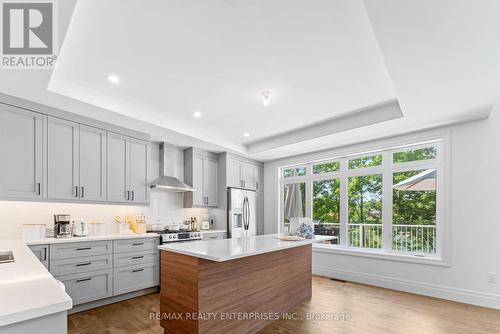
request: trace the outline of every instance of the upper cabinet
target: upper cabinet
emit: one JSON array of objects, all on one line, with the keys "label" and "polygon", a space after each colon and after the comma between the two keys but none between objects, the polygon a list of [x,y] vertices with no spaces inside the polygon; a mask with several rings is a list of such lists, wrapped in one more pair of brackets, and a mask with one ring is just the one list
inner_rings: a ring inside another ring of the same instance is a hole
[{"label": "upper cabinet", "polygon": [[231,187],[242,188],[252,190],[258,190],[260,181],[259,180],[259,166],[254,163],[249,162],[230,157],[227,157],[226,167],[227,187]]},{"label": "upper cabinet", "polygon": [[138,139],[131,138],[130,141],[130,200],[135,203],[149,203],[149,190],[150,188],[148,182],[148,151],[149,143]]},{"label": "upper cabinet", "polygon": [[68,200],[80,198],[79,169],[79,124],[65,120],[53,117],[48,117],[47,136],[47,182],[48,198],[53,199],[63,199]]},{"label": "upper cabinet", "polygon": [[0,198],[16,198],[33,199],[42,198],[42,185],[43,163],[42,155],[43,127],[43,122],[44,116],[41,114],[5,105],[0,105]]},{"label": "upper cabinet", "polygon": [[[127,130],[58,110],[40,106],[46,114],[12,106],[4,102],[0,102],[0,199],[39,200],[56,200],[78,202],[84,201],[100,203],[110,202],[114,203],[149,204],[149,185],[148,181],[149,155],[149,141],[138,139],[148,137],[132,130]],[[131,135],[116,134],[115,130],[122,131]]]},{"label": "upper cabinet", "polygon": [[184,201],[185,207],[218,207],[218,156],[212,153],[192,148],[184,150],[184,180],[186,183],[194,188],[194,192],[189,192],[184,195]]},{"label": "upper cabinet", "polygon": [[106,201],[106,132],[100,129],[53,117],[48,117],[47,134],[47,196],[51,199],[57,199],[87,201]]},{"label": "upper cabinet", "polygon": [[107,139],[107,198],[109,202],[149,203],[148,166],[149,161],[148,152],[148,142],[113,133],[108,132]]}]

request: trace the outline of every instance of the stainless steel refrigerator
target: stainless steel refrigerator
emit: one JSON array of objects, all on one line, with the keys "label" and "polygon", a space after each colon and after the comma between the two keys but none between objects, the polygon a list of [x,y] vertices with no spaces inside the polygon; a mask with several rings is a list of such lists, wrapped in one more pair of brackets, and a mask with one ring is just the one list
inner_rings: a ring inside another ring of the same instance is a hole
[{"label": "stainless steel refrigerator", "polygon": [[256,196],[256,192],[254,191],[235,188],[228,188],[228,200],[227,219],[228,225],[227,229],[228,233],[228,238],[238,238],[242,236],[245,224],[248,226],[248,235],[257,235],[257,215]]}]

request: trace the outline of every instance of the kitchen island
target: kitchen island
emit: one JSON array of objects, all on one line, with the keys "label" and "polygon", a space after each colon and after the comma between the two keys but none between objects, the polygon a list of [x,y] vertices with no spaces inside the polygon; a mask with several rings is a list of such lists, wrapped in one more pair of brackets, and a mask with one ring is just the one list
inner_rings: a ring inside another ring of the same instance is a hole
[{"label": "kitchen island", "polygon": [[307,239],[299,241],[283,241],[274,235],[253,236],[243,239],[228,239],[164,244],[159,247],[161,255],[161,324],[165,333],[255,333],[299,304],[311,298],[312,278],[312,243],[322,242],[335,239],[331,236],[317,236],[313,239]]}]

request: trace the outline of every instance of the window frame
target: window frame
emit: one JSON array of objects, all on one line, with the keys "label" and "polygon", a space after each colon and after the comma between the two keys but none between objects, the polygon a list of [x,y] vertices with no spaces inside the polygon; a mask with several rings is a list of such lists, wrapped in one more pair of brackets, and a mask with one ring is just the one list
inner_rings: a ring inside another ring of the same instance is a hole
[{"label": "window frame", "polygon": [[[446,206],[444,193],[449,193],[448,189],[447,175],[444,171],[449,169],[449,133],[441,134],[430,137],[403,141],[394,141],[371,150],[347,152],[336,157],[332,154],[330,158],[312,159],[307,162],[292,163],[278,167],[278,185],[280,189],[278,201],[279,206],[278,215],[278,232],[280,230],[283,219],[283,183],[306,182],[306,209],[305,216],[312,217],[313,209],[313,181],[336,179],[340,180],[340,241],[338,245],[314,244],[314,251],[350,255],[391,259],[399,261],[426,263],[434,265],[448,265],[448,242],[445,236],[445,228],[444,221]],[[436,200],[436,253],[422,254],[392,249],[392,217],[393,203],[392,198],[393,173],[423,169],[437,169]],[[348,246],[348,201],[347,196],[348,178],[354,176],[373,175],[381,174],[383,179],[382,188],[382,248],[376,249]],[[436,158],[399,163],[393,163],[394,153],[428,147],[435,145],[437,149]],[[353,169],[348,169],[348,161],[357,158],[377,155],[382,154],[382,164],[377,166]],[[320,174],[313,174],[313,165],[328,163],[337,161],[341,164],[339,170]],[[306,166],[306,175],[283,179],[282,169]]]}]

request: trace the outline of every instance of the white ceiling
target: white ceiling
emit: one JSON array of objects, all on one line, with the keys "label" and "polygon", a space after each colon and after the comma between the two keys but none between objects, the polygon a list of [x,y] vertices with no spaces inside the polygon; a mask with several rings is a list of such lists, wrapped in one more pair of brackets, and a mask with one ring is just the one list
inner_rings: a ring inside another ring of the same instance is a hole
[{"label": "white ceiling", "polygon": [[[326,0],[322,1],[258,0],[153,1],[81,0],[73,11],[73,0],[60,6],[63,33],[74,11],[57,65],[48,84],[49,71],[12,71],[0,77],[0,91],[125,126],[132,124],[160,139],[186,146],[195,145],[216,150],[229,150],[266,160],[469,120],[487,117],[500,95],[500,1],[474,0]],[[104,78],[109,72],[119,75],[123,81],[115,87]],[[260,92],[271,90],[271,106],[262,106]],[[192,119],[192,110],[202,110],[202,119]],[[252,134],[248,139],[241,136],[245,132]]]}]

